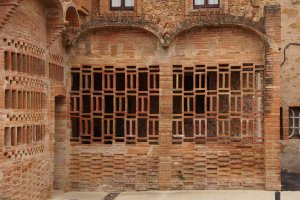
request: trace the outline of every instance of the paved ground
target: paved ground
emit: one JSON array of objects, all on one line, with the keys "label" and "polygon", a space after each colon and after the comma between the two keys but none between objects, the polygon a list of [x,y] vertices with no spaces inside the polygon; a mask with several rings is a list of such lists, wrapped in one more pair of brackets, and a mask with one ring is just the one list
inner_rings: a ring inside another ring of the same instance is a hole
[{"label": "paved ground", "polygon": [[[174,200],[275,200],[275,192],[257,191],[185,191],[165,192],[158,192],[152,192],[130,193],[121,193],[116,200]],[[281,200],[300,200],[300,192],[283,192],[281,195]]]},{"label": "paved ground", "polygon": [[[139,192],[125,192],[120,194],[115,200],[275,200],[275,193],[266,191],[211,191],[205,190],[207,191],[161,191]],[[65,194],[63,193],[56,192],[53,200],[103,200],[107,193],[102,193],[88,192],[87,193],[81,192],[74,192]],[[281,200],[300,200],[300,191],[298,192],[281,192]]]},{"label": "paved ground", "polygon": [[104,199],[104,197],[109,193],[99,192],[76,192],[64,193],[60,191],[55,191],[53,196],[53,200],[100,200]]}]

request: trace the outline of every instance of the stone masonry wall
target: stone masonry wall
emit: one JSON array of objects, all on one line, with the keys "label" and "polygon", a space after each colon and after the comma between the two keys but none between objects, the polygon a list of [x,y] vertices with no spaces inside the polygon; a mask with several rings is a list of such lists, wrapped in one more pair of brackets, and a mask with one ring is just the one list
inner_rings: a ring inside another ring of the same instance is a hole
[{"label": "stone masonry wall", "polygon": [[298,184],[300,177],[300,153],[299,149],[300,143],[299,139],[288,139],[290,134],[289,110],[290,107],[300,107],[300,98],[298,89],[299,85],[299,80],[300,68],[299,70],[300,59],[299,55],[300,51],[300,36],[299,38],[300,25],[299,21],[300,17],[300,1],[294,1],[284,1],[281,3],[282,7],[282,48],[282,63],[281,67],[282,85],[281,93],[282,109],[282,122],[283,126],[282,135],[283,135],[282,148],[281,162],[283,174],[282,181],[283,179],[284,189],[299,189],[299,184]]}]

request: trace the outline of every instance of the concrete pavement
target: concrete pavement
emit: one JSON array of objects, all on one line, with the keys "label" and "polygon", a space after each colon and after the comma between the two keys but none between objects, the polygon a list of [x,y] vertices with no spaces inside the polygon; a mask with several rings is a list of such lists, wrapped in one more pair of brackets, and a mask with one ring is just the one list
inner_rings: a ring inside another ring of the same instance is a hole
[{"label": "concrete pavement", "polygon": [[[213,190],[205,190],[203,191],[158,191],[136,192],[124,192],[119,195],[115,200],[275,200],[275,192],[265,191],[245,191],[241,190],[237,191]],[[53,200],[103,200],[108,193],[96,192],[82,192],[60,193],[56,192],[54,196]],[[281,200],[300,200],[300,191],[298,192],[281,192]]]},{"label": "concrete pavement", "polygon": [[104,199],[104,197],[109,193],[101,192],[74,192],[64,193],[60,191],[54,191],[53,198],[52,200],[100,200]]},{"label": "concrete pavement", "polygon": [[[263,191],[223,191],[205,190],[203,191],[161,191],[139,192],[125,192],[120,194],[115,200],[275,200],[275,192]],[[281,200],[300,200],[300,192],[281,192]]]}]

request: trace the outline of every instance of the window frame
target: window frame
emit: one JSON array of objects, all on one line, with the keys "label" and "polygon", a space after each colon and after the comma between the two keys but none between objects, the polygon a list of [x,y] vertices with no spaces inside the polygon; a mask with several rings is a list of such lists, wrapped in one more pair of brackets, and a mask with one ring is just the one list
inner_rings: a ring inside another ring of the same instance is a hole
[{"label": "window frame", "polygon": [[[300,107],[298,106],[291,106],[293,107],[289,107],[289,112],[288,110],[289,114],[288,116],[289,121],[288,124],[289,122],[288,138],[291,139],[300,139],[300,123],[299,125],[300,117],[300,113],[297,117],[294,113],[300,110]],[[295,124],[295,120],[298,120],[298,127],[294,126]],[[292,130],[295,130],[298,129],[298,133],[297,134],[293,133],[294,131]],[[293,125],[291,128],[291,121]],[[293,113],[292,117],[291,114],[291,113]],[[292,135],[291,133],[292,131]]]},{"label": "window frame", "polygon": [[204,5],[197,5],[195,4],[195,0],[193,0],[193,9],[206,8],[219,8],[220,6],[220,0],[218,0],[218,4],[209,4],[209,0],[204,0]]},{"label": "window frame", "polygon": [[127,0],[121,0],[121,6],[119,7],[113,7],[112,5],[112,1],[114,0],[110,0],[110,10],[114,10],[112,11],[117,10],[130,10],[128,11],[132,10],[132,12],[135,8],[135,0],[134,2],[134,6],[125,6],[125,1]]}]

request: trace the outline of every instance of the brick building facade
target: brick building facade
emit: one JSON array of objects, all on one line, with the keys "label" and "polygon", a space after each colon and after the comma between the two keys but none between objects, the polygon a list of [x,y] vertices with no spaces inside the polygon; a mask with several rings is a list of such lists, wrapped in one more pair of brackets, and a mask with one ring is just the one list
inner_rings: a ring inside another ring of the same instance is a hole
[{"label": "brick building facade", "polygon": [[[0,118],[0,196],[4,199],[50,199],[53,189],[69,191],[106,191],[206,189],[246,189],[281,190],[281,168],[291,172],[299,172],[297,167],[281,166],[281,161],[299,154],[298,130],[293,121],[297,119],[297,107],[300,101],[297,91],[297,65],[299,61],[297,44],[299,27],[298,1],[279,2],[270,0],[236,0],[202,1],[184,0],[123,1],[97,0],[0,0]],[[280,161],[280,133],[282,133],[284,152]]]}]

